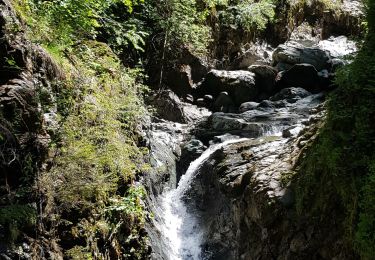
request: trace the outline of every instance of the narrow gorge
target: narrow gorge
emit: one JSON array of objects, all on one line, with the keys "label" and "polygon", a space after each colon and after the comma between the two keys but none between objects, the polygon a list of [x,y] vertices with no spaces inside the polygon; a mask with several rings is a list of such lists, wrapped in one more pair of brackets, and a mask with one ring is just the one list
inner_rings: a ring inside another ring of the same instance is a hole
[{"label": "narrow gorge", "polygon": [[203,260],[302,259],[374,259],[375,242],[373,205],[375,166],[373,154],[375,146],[374,103],[374,59],[375,2],[354,0],[261,0],[257,1],[185,0],[142,1],[66,0],[0,0],[1,49],[0,56],[0,236],[0,260],[20,259],[104,259]]}]

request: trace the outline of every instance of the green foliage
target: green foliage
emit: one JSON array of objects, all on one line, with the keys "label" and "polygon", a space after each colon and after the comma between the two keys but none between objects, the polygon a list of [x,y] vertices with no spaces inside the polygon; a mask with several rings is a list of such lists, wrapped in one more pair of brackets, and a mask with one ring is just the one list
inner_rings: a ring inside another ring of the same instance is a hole
[{"label": "green foliage", "polygon": [[[58,226],[64,223],[71,223],[71,234],[78,238],[86,239],[86,247],[75,247],[68,252],[73,259],[89,253],[93,255],[106,255],[104,249],[99,247],[97,243],[98,239],[114,241],[120,245],[119,254],[125,250],[119,238],[109,234],[117,232],[116,223],[121,223],[132,230],[136,230],[143,226],[144,210],[140,204],[141,196],[132,186],[137,173],[142,171],[144,165],[143,160],[144,152],[136,146],[134,133],[137,123],[146,111],[140,97],[145,87],[136,80],[142,76],[142,71],[124,68],[116,56],[106,44],[90,41],[86,41],[67,54],[74,66],[67,60],[62,59],[67,77],[64,88],[69,90],[58,96],[58,104],[66,104],[70,105],[69,109],[63,108],[62,113],[65,114],[61,123],[59,144],[50,148],[56,155],[52,167],[47,173],[43,174],[39,180],[42,191],[47,200],[47,204],[44,210],[44,218],[48,223],[52,218]],[[64,219],[60,218],[68,212],[77,212],[80,217],[74,215],[70,218]],[[113,214],[109,217],[109,212],[114,212],[120,206],[121,214]],[[123,232],[124,237],[130,236],[131,232]],[[122,219],[133,219],[130,222]],[[102,228],[108,226],[107,230]]]},{"label": "green foliage", "polygon": [[6,241],[3,242],[11,243],[15,242],[19,235],[21,231],[26,228],[31,228],[35,226],[36,220],[36,210],[28,205],[23,205],[15,204],[11,205],[0,207],[0,226],[4,226],[6,233],[5,235]]},{"label": "green foliage", "polygon": [[[154,5],[153,0],[146,3],[153,8],[152,9],[156,14],[155,18],[158,24],[165,34],[165,43],[171,48],[175,48],[172,46],[179,46],[181,44],[189,49],[194,53],[198,55],[203,55],[207,53],[207,48],[211,38],[211,32],[209,27],[205,23],[205,19],[204,10],[199,10],[196,0],[162,0],[160,4]],[[214,5],[214,2],[210,3]]]},{"label": "green foliage", "polygon": [[[38,192],[44,201],[41,219],[49,235],[62,230],[75,241],[64,241],[76,246],[64,249],[67,255],[73,259],[108,259],[113,257],[117,259],[143,259],[147,253],[146,239],[143,230],[145,214],[142,202],[144,194],[142,187],[133,187],[136,176],[146,168],[143,158],[147,151],[137,147],[136,128],[146,112],[141,96],[146,88],[140,83],[143,79],[143,70],[124,67],[110,46],[117,50],[126,45],[135,50],[142,50],[147,33],[137,29],[142,26],[139,20],[131,18],[135,7],[144,2],[136,0],[82,0],[51,1],[37,0],[17,0],[17,10],[28,26],[27,35],[33,42],[41,44],[64,71],[64,81],[52,82],[59,122],[59,127],[50,146],[50,156],[49,167],[37,179]],[[102,43],[95,40],[100,33],[112,34],[107,43]],[[36,175],[27,179],[29,193]],[[122,22],[120,15],[114,12],[123,9],[125,18]]]},{"label": "green foliage", "polygon": [[241,1],[237,4],[232,6],[226,10],[221,11],[220,14],[222,23],[228,26],[235,26],[241,28],[246,31],[261,31],[265,29],[268,23],[272,21],[275,14],[275,5],[273,0],[263,0],[259,1],[249,0]]},{"label": "green foliage", "polygon": [[16,0],[17,9],[32,30],[28,38],[45,45],[49,45],[58,46],[59,50],[64,50],[85,39],[95,39],[100,28],[119,34],[114,37],[121,44],[130,44],[139,49],[144,44],[143,39],[145,33],[134,28],[134,23],[128,23],[128,21],[117,22],[115,16],[109,11],[112,6],[121,6],[129,15],[133,10],[134,6],[141,4],[144,0],[68,0],[64,1],[56,0],[49,1],[43,0]]},{"label": "green foliage", "polygon": [[[375,221],[375,205],[374,201],[375,191],[375,120],[375,105],[373,101],[375,97],[375,50],[374,25],[370,16],[369,21],[369,29],[365,44],[353,62],[338,73],[336,82],[339,87],[330,97],[328,105],[328,111],[327,122],[303,162],[296,181],[297,196],[297,207],[300,212],[321,216],[331,214],[333,209],[340,216],[344,215],[343,224],[348,242],[358,253],[364,259],[372,259],[375,245],[374,229]],[[368,15],[373,14],[375,8],[374,1],[370,0],[368,4]]]}]

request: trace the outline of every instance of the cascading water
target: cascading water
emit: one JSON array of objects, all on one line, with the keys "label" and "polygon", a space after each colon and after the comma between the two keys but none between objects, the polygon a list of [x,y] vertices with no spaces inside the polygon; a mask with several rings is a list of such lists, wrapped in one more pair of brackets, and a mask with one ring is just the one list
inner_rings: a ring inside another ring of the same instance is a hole
[{"label": "cascading water", "polygon": [[194,212],[189,211],[184,199],[185,193],[189,188],[193,179],[194,175],[202,164],[216,151],[229,144],[243,141],[247,139],[237,139],[235,140],[229,140],[219,144],[212,145],[197,159],[191,163],[185,175],[183,175],[177,188],[164,193],[160,198],[160,205],[162,209],[160,231],[167,248],[169,260],[197,260],[201,259],[201,254],[202,234],[199,226],[198,219],[194,216]]},{"label": "cascading water", "polygon": [[[211,254],[215,255],[215,250],[220,250],[220,248],[207,247],[207,241],[210,228],[207,225],[207,217],[205,214],[210,210],[209,206],[203,211],[194,204],[199,197],[195,198],[195,194],[190,194],[197,180],[195,177],[198,175],[212,155],[220,149],[228,145],[235,143],[239,143],[249,139],[244,138],[240,139],[238,135],[223,132],[227,137],[222,135],[215,139],[223,141],[218,144],[212,144],[199,158],[192,162],[184,175],[182,176],[176,189],[170,189],[163,192],[157,197],[152,205],[155,216],[151,223],[152,241],[154,252],[153,259],[160,260],[194,260],[211,259]],[[249,136],[251,139],[260,144],[265,140],[262,149],[266,149],[270,154],[267,159],[264,159],[265,163],[272,164],[277,156],[276,150],[289,139],[283,138],[285,129],[285,136],[296,136],[303,127],[302,122],[308,119],[309,115],[309,110],[320,104],[320,95],[311,95],[287,106],[280,109],[275,108],[266,110],[254,110],[247,114],[240,115],[230,114],[225,115],[219,114],[217,116],[226,116],[223,120],[231,126],[231,122],[241,122],[242,132],[243,136]],[[267,143],[270,136],[275,136],[282,139],[278,141]],[[214,214],[208,218],[215,219]]]}]

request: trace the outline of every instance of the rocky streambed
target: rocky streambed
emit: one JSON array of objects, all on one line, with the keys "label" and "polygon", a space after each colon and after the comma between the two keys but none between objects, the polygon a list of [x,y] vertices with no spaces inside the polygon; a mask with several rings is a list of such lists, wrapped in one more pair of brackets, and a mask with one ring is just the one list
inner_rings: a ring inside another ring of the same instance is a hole
[{"label": "rocky streambed", "polygon": [[297,42],[288,42],[277,47],[273,52],[270,64],[253,64],[246,70],[210,70],[189,96],[180,98],[170,91],[159,93],[152,101],[162,119],[155,119],[148,138],[154,172],[144,179],[148,190],[148,206],[153,215],[149,220],[148,229],[154,259],[301,259],[308,256],[328,258],[338,256],[340,252],[327,248],[323,242],[335,240],[334,232],[328,237],[311,226],[304,227],[293,219],[295,198],[289,183],[298,159],[314,137],[324,117],[324,102],[326,93],[334,87],[332,82],[336,68],[348,62],[343,56],[355,52],[355,44],[344,37],[336,37],[310,47]]}]

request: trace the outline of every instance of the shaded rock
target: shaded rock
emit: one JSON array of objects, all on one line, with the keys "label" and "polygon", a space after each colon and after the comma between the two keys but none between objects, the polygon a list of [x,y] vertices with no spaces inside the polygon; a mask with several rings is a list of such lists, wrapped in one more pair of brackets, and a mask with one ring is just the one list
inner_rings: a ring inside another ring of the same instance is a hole
[{"label": "shaded rock", "polygon": [[322,90],[322,88],[319,84],[319,77],[318,72],[314,66],[310,64],[297,64],[287,71],[286,71],[281,74],[277,83],[280,88],[288,88],[292,87],[297,88],[303,88],[313,93],[316,93]]},{"label": "shaded rock", "polygon": [[239,106],[241,104],[248,101],[256,100],[258,97],[260,92],[255,83],[255,74],[251,72],[247,71],[233,71],[215,70],[211,70],[206,76],[203,82],[200,84],[198,92],[205,94],[209,94],[214,96],[219,96],[219,92],[227,92],[232,99],[235,105]]},{"label": "shaded rock", "polygon": [[181,155],[179,160],[177,164],[177,184],[181,177],[187,170],[191,162],[198,158],[207,148],[200,140],[196,139],[192,139],[184,145],[182,146],[181,151]]},{"label": "shaded rock", "polygon": [[[173,61],[173,66],[164,66],[165,74],[164,72],[163,83],[166,85],[172,90],[180,97],[184,97],[186,95],[191,93],[195,87],[195,83],[200,82],[210,69],[210,67],[207,62],[191,53],[186,47],[179,54],[178,52],[178,57],[170,57]],[[160,75],[160,66],[162,65],[157,63],[160,62],[159,57],[153,61],[155,67],[152,67],[150,83],[153,85],[159,85]]]},{"label": "shaded rock", "polygon": [[235,105],[232,99],[228,94],[227,92],[221,92],[217,98],[216,99],[213,105],[213,111],[216,112],[224,112],[226,113],[234,110],[235,109],[234,107]]},{"label": "shaded rock", "polygon": [[256,84],[260,89],[262,94],[266,95],[268,97],[274,93],[275,91],[275,85],[276,81],[277,71],[276,69],[270,66],[264,65],[253,65],[249,67],[248,66],[248,70],[252,72],[256,75]]},{"label": "shaded rock", "polygon": [[323,10],[322,14],[321,23],[322,31],[321,36],[324,40],[332,35],[345,35],[349,36],[352,35],[359,36],[364,32],[361,28],[361,24],[363,20],[364,16],[364,2],[359,0],[344,0],[339,4],[338,9],[330,10]]},{"label": "shaded rock", "polygon": [[273,54],[273,62],[275,65],[279,63],[283,63],[287,64],[292,65],[303,63],[312,65],[319,71],[324,69],[328,69],[330,66],[330,59],[329,54],[325,51],[317,47],[306,47],[296,42],[290,41],[286,43],[278,46],[275,50]]},{"label": "shaded rock", "polygon": [[167,90],[162,92],[155,94],[152,98],[150,102],[156,109],[158,116],[162,118],[170,121],[182,123],[186,123],[187,121],[182,107],[182,103],[175,93],[169,90]]},{"label": "shaded rock", "polygon": [[249,110],[251,110],[257,107],[258,107],[259,103],[255,102],[246,102],[242,104],[241,104],[239,108],[239,112],[241,113],[245,112]]},{"label": "shaded rock", "polygon": [[207,108],[212,108],[212,107],[214,103],[214,99],[212,95],[205,95],[204,98],[203,98]]}]

